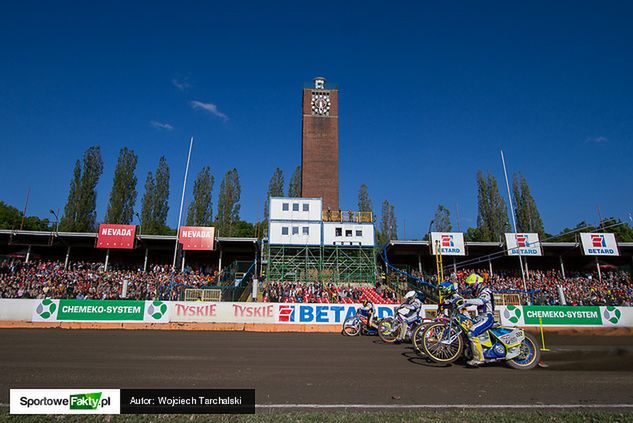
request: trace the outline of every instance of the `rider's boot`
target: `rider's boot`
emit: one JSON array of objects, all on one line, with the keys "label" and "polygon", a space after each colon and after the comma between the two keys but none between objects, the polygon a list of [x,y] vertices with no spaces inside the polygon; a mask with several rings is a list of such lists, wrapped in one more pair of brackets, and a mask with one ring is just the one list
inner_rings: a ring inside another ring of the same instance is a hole
[{"label": "rider's boot", "polygon": [[471,347],[473,358],[466,363],[470,367],[477,367],[484,363],[483,349],[481,344],[481,340],[477,336],[473,336],[470,340],[471,340]]}]

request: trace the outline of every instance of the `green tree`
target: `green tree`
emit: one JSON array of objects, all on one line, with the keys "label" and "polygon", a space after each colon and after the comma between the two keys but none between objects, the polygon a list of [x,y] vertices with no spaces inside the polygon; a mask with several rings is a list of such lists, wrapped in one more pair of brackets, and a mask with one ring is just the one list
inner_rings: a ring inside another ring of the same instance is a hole
[{"label": "green tree", "polygon": [[254,224],[240,220],[235,222],[232,229],[232,236],[237,237],[245,237],[250,238],[255,236],[256,228]]},{"label": "green tree", "polygon": [[86,150],[83,160],[83,166],[78,198],[75,223],[72,230],[79,232],[90,232],[96,230],[96,202],[97,196],[96,187],[103,170],[103,163],[99,146],[92,146]]},{"label": "green tree", "polygon": [[435,231],[440,232],[452,232],[452,227],[450,219],[450,213],[448,209],[444,206],[440,204],[437,208],[433,219]]},{"label": "green tree", "polygon": [[291,177],[288,188],[288,197],[294,198],[301,197],[301,167],[297,166]]},{"label": "green tree", "polygon": [[125,147],[120,150],[120,151],[113,179],[113,184],[110,196],[108,209],[106,215],[105,222],[119,224],[129,224],[132,222],[137,194],[136,188],[137,184],[137,179],[135,174],[138,158],[134,152]]},{"label": "green tree", "polygon": [[269,216],[269,202],[271,197],[282,197],[284,190],[284,178],[282,170],[280,168],[276,168],[269,182],[267,194],[264,211],[264,220],[267,221]]},{"label": "green tree", "polygon": [[531,194],[528,184],[524,176],[519,173],[514,175],[512,187],[514,199],[516,206],[516,211],[515,209],[517,229],[520,232],[527,232],[538,233],[541,238],[544,236],[544,229],[542,220],[534,199]]},{"label": "green tree", "polygon": [[382,204],[382,212],[380,228],[377,235],[379,245],[383,245],[391,240],[397,239],[397,223],[395,214],[394,207],[388,200],[384,200]]},{"label": "green tree", "polygon": [[187,226],[210,226],[212,222],[212,191],[214,183],[214,178],[211,174],[209,166],[205,166],[198,174],[194,183],[193,195],[193,199],[188,208],[188,212],[186,222]]},{"label": "green tree", "polygon": [[77,219],[77,210],[79,199],[79,193],[81,185],[81,164],[80,160],[77,160],[74,167],[73,176],[70,185],[68,197],[64,210],[64,214],[60,220],[60,230],[65,231],[74,231]]},{"label": "green tree", "polygon": [[504,233],[509,231],[509,222],[506,204],[500,194],[496,178],[489,173],[486,178],[480,170],[477,174],[478,200],[478,216],[477,220],[478,234],[480,237],[479,241],[498,241],[502,237]]},{"label": "green tree", "polygon": [[153,210],[155,190],[155,181],[152,172],[149,171],[146,178],[145,187],[145,192],[142,200],[141,221],[141,232],[148,234],[155,234],[155,225],[153,219]]},{"label": "green tree", "polygon": [[155,175],[155,189],[153,197],[152,212],[153,233],[162,234],[167,234],[170,230],[166,223],[169,209],[168,198],[169,200],[169,191],[170,171],[165,156],[160,156],[159,163]]},{"label": "green tree", "polygon": [[[23,217],[23,213],[16,208],[0,201],[0,229],[15,229],[20,227]],[[24,219],[24,223],[23,230],[35,230],[44,231],[52,229],[53,224],[47,219],[41,219],[35,216],[29,216]]]},{"label": "green tree", "polygon": [[633,229],[628,223],[624,223],[619,219],[611,217],[603,220],[600,227],[605,228],[605,232],[614,232],[617,242],[633,242]]},{"label": "green tree", "polygon": [[373,206],[372,201],[368,193],[368,189],[366,184],[361,184],[359,189],[358,200],[358,211],[363,212],[373,212]]},{"label": "green tree", "polygon": [[237,170],[235,168],[226,172],[220,186],[218,205],[218,209],[216,217],[216,226],[218,229],[218,236],[232,236],[232,228],[235,223],[239,221],[240,202],[241,189]]}]

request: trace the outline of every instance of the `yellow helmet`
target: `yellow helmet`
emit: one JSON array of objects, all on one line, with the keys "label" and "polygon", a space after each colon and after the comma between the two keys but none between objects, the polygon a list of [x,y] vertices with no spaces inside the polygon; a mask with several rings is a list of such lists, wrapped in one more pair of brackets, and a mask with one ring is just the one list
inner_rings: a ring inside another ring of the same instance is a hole
[{"label": "yellow helmet", "polygon": [[483,278],[475,273],[470,274],[465,280],[465,283],[469,285],[471,285],[484,282],[483,281]]}]

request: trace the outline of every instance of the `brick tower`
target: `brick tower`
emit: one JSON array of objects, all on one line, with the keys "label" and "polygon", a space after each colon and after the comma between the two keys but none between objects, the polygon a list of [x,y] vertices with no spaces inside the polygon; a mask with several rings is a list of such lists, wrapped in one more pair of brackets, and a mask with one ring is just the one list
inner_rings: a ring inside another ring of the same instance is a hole
[{"label": "brick tower", "polygon": [[338,89],[327,88],[325,77],[316,77],[312,88],[304,88],[302,103],[302,197],[323,197],[323,210],[339,210],[338,159]]}]

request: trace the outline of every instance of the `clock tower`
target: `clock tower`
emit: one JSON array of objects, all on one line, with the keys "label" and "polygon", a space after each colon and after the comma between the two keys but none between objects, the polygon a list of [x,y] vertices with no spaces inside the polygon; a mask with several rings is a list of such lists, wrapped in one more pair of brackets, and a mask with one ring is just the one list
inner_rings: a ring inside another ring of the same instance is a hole
[{"label": "clock tower", "polygon": [[301,164],[302,176],[302,197],[312,198],[319,197],[323,198],[323,210],[339,210],[338,159],[338,89],[331,89],[326,86],[326,79],[322,77],[316,77],[312,87],[303,89],[302,110],[302,160]]}]

